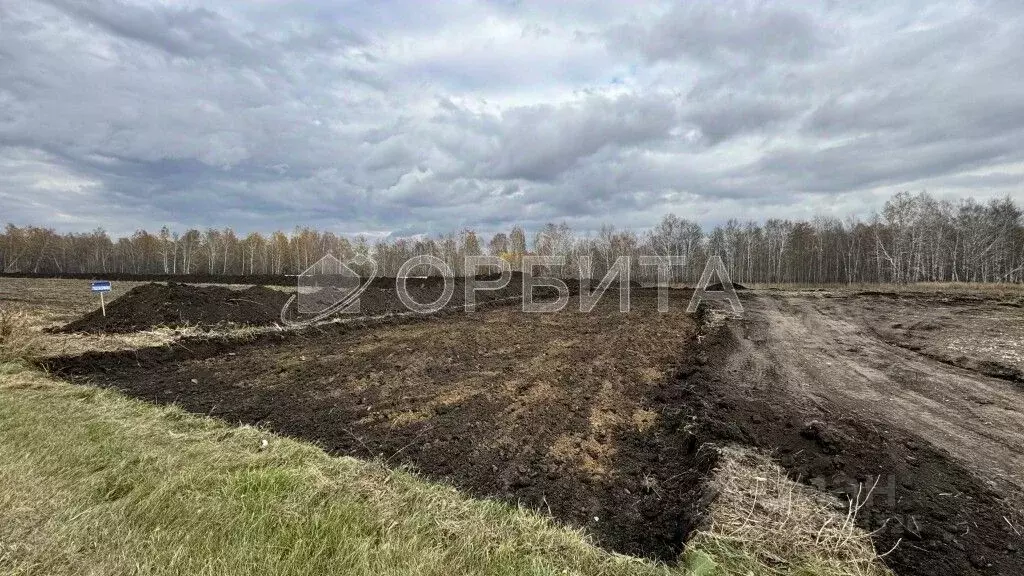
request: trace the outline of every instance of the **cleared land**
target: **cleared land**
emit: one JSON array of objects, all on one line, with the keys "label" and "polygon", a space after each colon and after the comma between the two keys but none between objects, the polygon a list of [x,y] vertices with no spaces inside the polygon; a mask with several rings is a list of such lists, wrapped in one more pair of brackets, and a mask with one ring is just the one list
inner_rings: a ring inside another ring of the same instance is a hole
[{"label": "cleared land", "polygon": [[664,390],[675,362],[692,351],[696,326],[677,304],[673,313],[658,314],[654,292],[636,292],[631,313],[619,314],[617,300],[606,299],[593,314],[580,313],[576,302],[560,314],[524,314],[514,307],[412,322],[356,328],[329,327],[300,334],[274,334],[240,346],[193,343],[153,352],[87,356],[52,363],[54,370],[158,402],[175,402],[191,411],[270,427],[288,435],[312,440],[330,452],[411,464],[430,476],[449,479],[476,494],[521,502],[575,525],[588,527],[608,548],[635,555],[673,558],[697,517],[687,509],[700,498],[694,492],[713,460],[699,467],[692,438],[672,432],[683,423],[661,418],[667,406]]},{"label": "cleared land", "polygon": [[[252,333],[243,339],[207,335],[174,340],[170,346],[49,358],[47,367],[71,380],[119,390],[128,395],[233,422],[255,424],[318,444],[329,452],[409,466],[426,477],[449,482],[471,494],[525,506],[569,526],[584,528],[601,547],[672,562],[698,529],[687,557],[692,560],[730,535],[732,550],[759,550],[761,567],[780,561],[784,574],[798,568],[778,542],[757,544],[758,534],[799,534],[799,526],[811,529],[810,542],[826,550],[814,521],[795,522],[788,499],[770,496],[793,488],[788,480],[772,480],[771,467],[730,453],[729,445],[752,446],[770,452],[791,476],[807,483],[811,499],[831,492],[860,502],[856,524],[873,532],[876,547],[898,574],[1013,574],[1022,560],[1021,408],[1024,392],[1014,374],[1021,366],[1004,350],[1022,321],[1017,294],[967,298],[930,293],[883,294],[753,290],[742,293],[747,312],[739,319],[712,313],[699,322],[681,312],[690,293],[674,292],[673,312],[657,313],[654,290],[634,290],[632,312],[621,314],[611,293],[591,315],[576,312],[575,301],[559,315],[525,314],[511,307],[320,327],[301,331]],[[843,522],[842,500],[827,500],[838,515],[835,524]],[[747,474],[727,473],[745,461]]]},{"label": "cleared land", "polygon": [[34,575],[125,574],[202,575],[421,574],[526,574],[669,575],[683,572],[607,553],[589,544],[583,536],[527,510],[468,498],[450,487],[425,482],[407,472],[349,458],[333,458],[314,447],[249,427],[235,427],[174,408],[160,408],[94,388],[71,386],[26,369],[0,363],[0,573]]}]

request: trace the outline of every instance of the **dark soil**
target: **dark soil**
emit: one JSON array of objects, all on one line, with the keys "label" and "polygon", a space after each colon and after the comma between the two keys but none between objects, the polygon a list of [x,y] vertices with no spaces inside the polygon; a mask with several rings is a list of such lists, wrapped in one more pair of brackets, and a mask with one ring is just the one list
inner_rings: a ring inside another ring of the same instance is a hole
[{"label": "dark soil", "polygon": [[261,287],[254,287],[238,290],[217,286],[193,286],[173,283],[161,284],[156,283],[136,287],[107,305],[106,316],[98,309],[61,328],[58,332],[113,333],[125,333],[150,329],[160,326],[174,327],[193,326],[209,327],[225,325],[268,325],[278,321],[281,309],[288,297],[287,292]]},{"label": "dark soil", "polygon": [[715,464],[715,456],[681,430],[689,421],[681,398],[668,378],[677,363],[694,363],[693,322],[682,311],[686,299],[681,297],[677,312],[659,314],[654,290],[634,292],[632,313],[619,314],[615,297],[605,296],[598,314],[571,312],[577,302],[560,314],[524,314],[512,307],[493,308],[485,313],[403,318],[366,330],[347,325],[325,325],[294,334],[268,333],[244,345],[218,340],[189,340],[179,347],[114,353],[95,353],[55,360],[47,367],[66,376],[122,390],[131,395],[238,422],[266,425],[281,433],[313,441],[331,452],[409,464],[428,476],[448,480],[472,494],[521,503],[575,526],[585,526],[602,545],[623,553],[674,560],[705,507],[703,478]]},{"label": "dark soil", "polygon": [[794,346],[770,341],[766,319],[755,312],[706,334],[698,345],[694,320],[681,312],[690,293],[679,295],[680,311],[658,314],[654,290],[635,290],[631,314],[615,312],[616,299],[606,296],[597,313],[523,314],[508,306],[470,315],[460,313],[398,320],[368,330],[350,325],[323,326],[292,334],[265,334],[243,344],[219,340],[189,340],[181,347],[85,355],[52,360],[49,369],[75,380],[119,389],[130,395],[237,422],[265,425],[281,433],[314,441],[331,452],[409,464],[427,476],[448,480],[472,494],[519,502],[593,534],[599,545],[624,553],[674,561],[690,531],[701,522],[710,496],[703,483],[716,461],[710,446],[737,443],[772,451],[793,477],[820,489],[855,498],[859,489],[875,488],[857,518],[858,525],[875,532],[876,547],[883,552],[896,547],[884,560],[900,576],[1019,574],[1024,542],[1010,524],[1020,525],[1021,509],[942,449],[895,423],[854,409],[846,402],[790,386],[784,365],[743,363],[753,351]]},{"label": "dark soil", "polygon": [[[371,316],[408,313],[411,309],[399,298],[396,278],[382,277],[373,280],[359,296],[358,306],[340,314],[339,317]],[[436,302],[446,310],[464,310],[467,303],[467,281],[460,277],[448,280],[453,291],[448,299],[444,301],[445,280],[440,276],[421,278],[409,278],[405,280],[405,290],[415,303],[426,306]],[[480,283],[498,281],[499,275],[478,276],[473,300],[476,306],[506,301],[509,305],[520,305],[523,300],[523,274],[513,273],[507,285],[499,289],[489,289]],[[318,291],[302,295],[314,310],[322,310],[344,299],[347,291],[325,286]],[[535,302],[545,302],[558,297],[557,288],[544,285],[535,285],[532,290],[532,297]],[[577,296],[585,285],[576,280],[568,279],[564,281],[570,296]],[[620,286],[613,282],[606,290],[604,298],[615,299]],[[288,319],[301,320],[304,316],[297,313],[297,305],[290,307]],[[597,281],[591,281],[589,287],[591,291],[596,287]],[[630,284],[633,289],[642,289],[634,284]]]},{"label": "dark soil", "polygon": [[[467,281],[461,277],[448,280],[453,291],[448,299],[444,301],[445,280],[439,277],[409,278],[405,280],[405,290],[415,303],[426,306],[435,302],[447,309],[463,309],[467,301],[466,297]],[[395,278],[382,277],[374,279],[359,296],[358,306],[340,316],[372,316],[394,313],[405,313],[411,311],[399,297]],[[478,283],[473,302],[480,304],[506,300],[516,304],[521,301],[523,284],[521,275],[515,274],[505,287],[496,290],[486,289]],[[325,308],[343,299],[344,293],[327,286],[315,293],[302,295],[317,309]],[[538,286],[533,289],[533,299],[540,301],[557,297],[557,290],[548,287]],[[577,294],[579,290],[578,283],[567,282],[571,294]],[[481,276],[476,279],[481,282],[498,280],[497,276]],[[302,315],[296,315],[292,309],[294,319],[302,319]]]},{"label": "dark soil", "polygon": [[[718,282],[707,286],[706,289],[708,291],[723,291],[724,287],[722,283]],[[734,282],[732,283],[734,290],[740,291],[747,290],[747,287],[739,283]]]}]

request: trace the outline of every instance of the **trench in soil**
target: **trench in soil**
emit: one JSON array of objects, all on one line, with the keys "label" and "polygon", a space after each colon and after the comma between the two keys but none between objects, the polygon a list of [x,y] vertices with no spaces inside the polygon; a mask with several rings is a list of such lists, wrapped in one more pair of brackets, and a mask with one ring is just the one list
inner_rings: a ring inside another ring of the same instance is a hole
[{"label": "trench in soil", "polygon": [[[312,441],[330,452],[409,465],[428,477],[448,481],[472,495],[521,503],[571,526],[585,527],[600,546],[626,554],[674,562],[691,531],[700,524],[710,495],[705,482],[717,458],[709,445],[735,443],[771,450],[793,476],[827,491],[854,491],[857,483],[881,482],[880,490],[857,522],[874,533],[880,551],[902,542],[885,560],[899,574],[1008,574],[1017,569],[1016,557],[1006,554],[1006,530],[999,527],[1008,505],[944,453],[898,429],[819,407],[812,411],[769,384],[760,393],[733,389],[723,368],[744,335],[726,327],[697,345],[694,320],[682,313],[657,313],[654,292],[637,290],[630,314],[619,314],[608,301],[594,314],[529,315],[507,308],[362,326],[330,326],[289,334],[265,334],[245,343],[199,338],[171,347],[83,355],[49,361],[47,368],[71,380],[119,389],[129,395],[234,422],[264,425],[281,434]],[[954,549],[946,539],[952,527],[960,534],[963,520],[973,524]],[[957,494],[956,498],[932,501],[939,494]],[[824,424],[807,428],[812,419]]]}]

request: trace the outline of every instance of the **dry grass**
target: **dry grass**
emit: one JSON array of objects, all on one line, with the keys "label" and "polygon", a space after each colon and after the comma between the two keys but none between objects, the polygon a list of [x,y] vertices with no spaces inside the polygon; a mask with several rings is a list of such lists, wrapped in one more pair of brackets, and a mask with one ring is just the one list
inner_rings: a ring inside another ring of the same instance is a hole
[{"label": "dry grass", "polygon": [[160,326],[149,330],[120,334],[91,334],[83,333],[61,334],[42,334],[40,339],[41,357],[75,355],[91,351],[108,351],[129,350],[155,346],[166,346],[186,338],[199,336],[216,337],[223,337],[240,340],[248,340],[258,333],[281,330],[276,327],[242,327],[209,329],[192,326],[180,327],[170,327]]},{"label": "dry grass", "polygon": [[31,315],[25,312],[6,308],[1,308],[0,313],[0,362],[31,361],[41,352],[41,340],[39,331],[32,326]]},{"label": "dry grass", "polygon": [[859,506],[867,500],[871,487],[866,487],[858,502],[847,503],[845,513],[837,512],[844,507],[836,498],[796,483],[788,478],[783,470],[768,457],[745,449],[730,447],[721,450],[722,456],[713,481],[717,496],[709,509],[710,524],[691,540],[687,560],[697,573],[724,574],[753,574],[863,576],[891,576],[891,572],[882,565],[868,533],[854,525]]},{"label": "dry grass", "polygon": [[84,334],[80,333],[66,334],[45,334],[43,341],[44,357],[54,356],[75,355],[91,351],[113,351],[165,345],[172,343],[183,337],[198,334],[197,330],[187,329],[155,328],[151,330],[122,334]]}]

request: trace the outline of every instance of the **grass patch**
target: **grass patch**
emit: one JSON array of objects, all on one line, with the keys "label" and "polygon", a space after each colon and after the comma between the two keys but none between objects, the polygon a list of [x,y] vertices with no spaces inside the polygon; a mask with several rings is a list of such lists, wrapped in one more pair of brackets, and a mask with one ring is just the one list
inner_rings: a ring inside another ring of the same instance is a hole
[{"label": "grass patch", "polygon": [[40,351],[41,340],[39,331],[33,328],[31,315],[25,312],[8,308],[0,308],[0,362],[13,362],[30,361],[34,359]]}]

